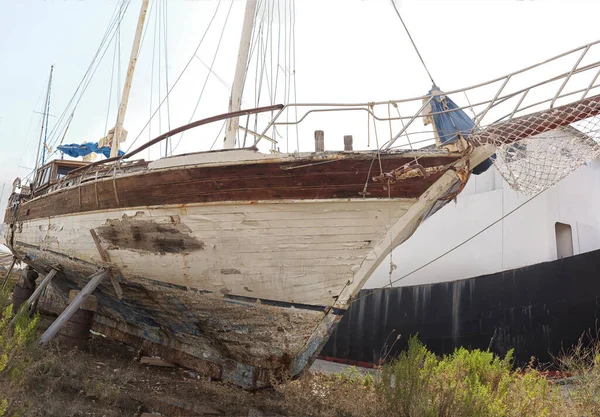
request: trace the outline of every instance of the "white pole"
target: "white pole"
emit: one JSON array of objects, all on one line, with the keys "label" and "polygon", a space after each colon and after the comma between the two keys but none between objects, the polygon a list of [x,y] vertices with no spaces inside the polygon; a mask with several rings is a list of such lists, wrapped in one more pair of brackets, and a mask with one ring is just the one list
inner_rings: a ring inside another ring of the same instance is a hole
[{"label": "white pole", "polygon": [[110,156],[114,157],[118,155],[119,144],[123,130],[123,124],[127,107],[135,66],[138,57],[142,31],[148,7],[149,0],[143,0],[139,16],[138,23],[134,39],[126,78],[116,123],[113,136]]},{"label": "white pole", "polygon": [[[245,14],[240,42],[235,75],[229,105],[229,112],[234,112],[240,110],[241,106],[241,100],[246,74],[246,68],[248,57],[254,20],[255,12],[257,4],[257,0],[247,0]],[[232,149],[235,145],[235,140],[239,126],[239,117],[228,119],[224,144],[224,149]]]}]

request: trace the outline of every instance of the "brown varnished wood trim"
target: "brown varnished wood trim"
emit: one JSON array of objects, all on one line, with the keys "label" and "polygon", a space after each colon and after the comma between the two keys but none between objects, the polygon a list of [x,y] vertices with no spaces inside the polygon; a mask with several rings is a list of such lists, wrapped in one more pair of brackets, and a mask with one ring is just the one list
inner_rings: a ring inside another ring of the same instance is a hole
[{"label": "brown varnished wood trim", "polygon": [[[96,210],[161,205],[240,201],[295,199],[335,199],[360,198],[366,181],[370,179],[367,191],[370,198],[417,198],[443,174],[442,172],[423,177],[410,178],[391,184],[389,193],[385,184],[371,182],[371,178],[380,173],[378,162],[372,165],[373,155],[366,154],[357,156],[345,157],[322,164],[309,165],[316,161],[310,157],[284,162],[261,161],[249,164],[210,166],[192,166],[145,171],[134,174],[101,179],[51,193],[21,204],[18,215],[18,220],[30,220],[53,216],[87,212]],[[396,154],[382,156],[383,171],[390,171],[415,160],[405,155]],[[457,155],[434,155],[419,158],[419,163],[425,167],[447,165],[458,159]],[[295,169],[282,169],[291,166],[299,167]]]}]

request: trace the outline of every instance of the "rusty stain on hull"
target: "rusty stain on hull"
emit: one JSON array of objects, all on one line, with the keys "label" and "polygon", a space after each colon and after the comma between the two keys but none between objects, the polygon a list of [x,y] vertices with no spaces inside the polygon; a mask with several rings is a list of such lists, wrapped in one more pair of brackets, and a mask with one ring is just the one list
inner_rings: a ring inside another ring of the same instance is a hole
[{"label": "rusty stain on hull", "polygon": [[187,253],[205,248],[204,243],[190,234],[191,230],[186,225],[181,223],[179,216],[170,216],[170,223],[159,223],[144,216],[143,212],[138,212],[134,217],[125,215],[120,219],[108,219],[105,225],[97,229],[98,235],[109,244],[109,249],[124,249],[133,251],[164,254],[169,253]]}]

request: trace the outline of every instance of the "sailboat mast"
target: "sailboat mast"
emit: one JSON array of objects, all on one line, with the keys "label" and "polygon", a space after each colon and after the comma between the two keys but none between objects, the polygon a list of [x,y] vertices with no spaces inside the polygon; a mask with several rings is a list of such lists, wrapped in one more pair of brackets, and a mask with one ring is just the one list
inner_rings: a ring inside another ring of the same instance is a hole
[{"label": "sailboat mast", "polygon": [[[38,144],[38,147],[35,164],[35,169],[44,164],[45,154],[45,142],[44,133],[45,127],[47,131],[47,121],[49,109],[49,104],[50,92],[53,70],[53,66],[52,64],[50,71],[49,79],[48,82],[46,98],[44,103],[43,116],[41,125],[40,136]],[[40,160],[40,152],[42,149],[42,142],[44,142],[44,152],[42,156]]]},{"label": "sailboat mast", "polygon": [[[246,74],[246,69],[251,39],[252,31],[254,24],[255,12],[257,4],[257,0],[247,0],[241,38],[240,40],[238,56],[235,75],[229,105],[229,112],[235,112],[240,110],[241,106],[241,100]],[[237,132],[239,128],[239,117],[228,119],[225,139],[224,144],[225,149],[234,149]]]},{"label": "sailboat mast", "polygon": [[118,154],[118,149],[123,130],[123,124],[126,112],[134,71],[139,52],[141,37],[149,2],[149,0],[143,0],[138,20],[138,23],[134,39],[125,83],[113,136],[110,156],[115,158]]}]

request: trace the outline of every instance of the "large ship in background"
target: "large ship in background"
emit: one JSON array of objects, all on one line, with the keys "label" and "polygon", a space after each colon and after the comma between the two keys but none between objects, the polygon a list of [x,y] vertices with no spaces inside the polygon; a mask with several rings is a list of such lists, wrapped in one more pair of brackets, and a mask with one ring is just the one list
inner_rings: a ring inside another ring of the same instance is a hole
[{"label": "large ship in background", "polygon": [[551,363],[553,358],[577,345],[580,337],[587,343],[597,336],[600,313],[600,284],[597,273],[600,263],[600,219],[594,209],[600,202],[600,159],[595,159],[575,171],[554,186],[535,196],[517,194],[495,169],[471,178],[455,204],[449,204],[421,226],[409,240],[393,251],[393,259],[403,260],[393,272],[393,287],[388,286],[389,265],[382,264],[365,285],[321,353],[322,357],[343,362],[372,366],[395,356],[405,347],[410,336],[415,334],[437,355],[449,354],[457,347],[488,349],[503,357],[511,348],[518,366],[525,366],[533,356],[541,363]]},{"label": "large ship in background", "polygon": [[[366,103],[303,104],[289,101],[242,109],[242,93],[249,66],[251,40],[256,32],[257,1],[247,2],[229,111],[165,132],[136,149],[119,153],[119,144],[125,141],[124,119],[149,2],[143,0],[127,75],[115,126],[96,144],[68,145],[58,148],[69,156],[85,156],[97,151],[109,157],[98,161],[54,159],[40,165],[30,185],[16,181],[4,218],[6,243],[15,257],[44,275],[56,270],[51,292],[57,303],[66,304],[70,290],[85,287],[100,267],[114,274],[95,289],[99,304],[95,329],[117,339],[249,389],[267,385],[274,376],[296,375],[313,362],[340,319],[377,267],[427,219],[462,192],[472,173],[484,172],[493,161],[512,186],[536,192],[552,185],[598,153],[598,136],[600,47],[598,41],[492,81],[447,93],[434,86],[422,97]],[[323,130],[315,130],[315,152],[282,153],[277,145],[287,126],[302,126],[306,119],[327,116],[337,124],[358,114],[366,117],[377,144],[376,150],[354,150],[349,136],[344,151],[325,151]],[[174,136],[191,129],[224,121],[225,135],[223,150],[166,156],[152,161],[133,158],[149,147],[163,147]],[[553,65],[548,76],[532,79],[548,62]],[[469,106],[460,106],[450,97],[471,97]],[[266,141],[270,149],[259,151]]]}]

